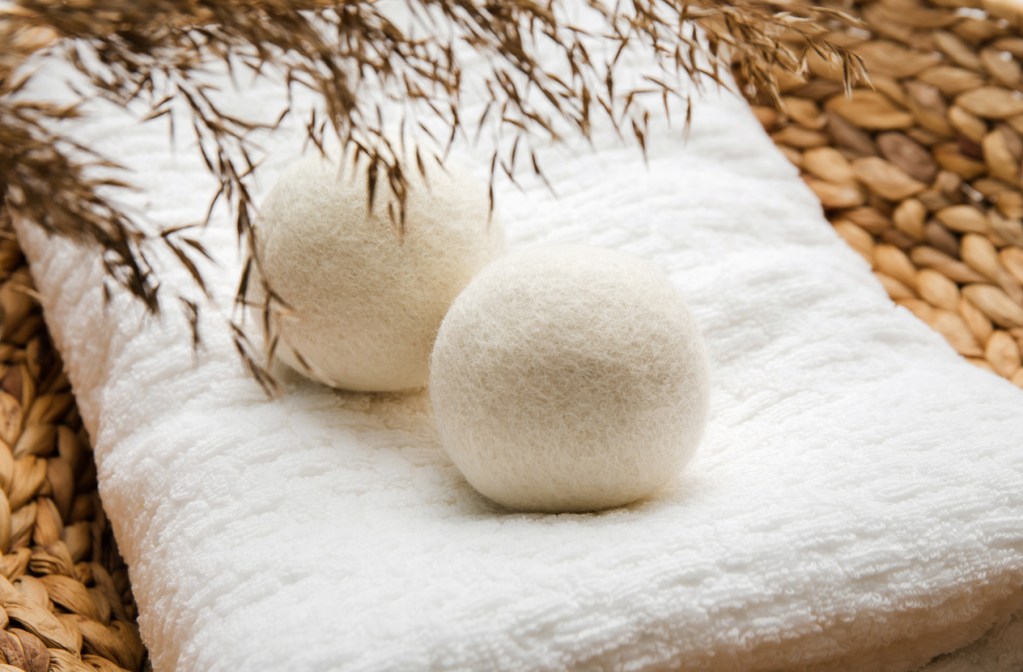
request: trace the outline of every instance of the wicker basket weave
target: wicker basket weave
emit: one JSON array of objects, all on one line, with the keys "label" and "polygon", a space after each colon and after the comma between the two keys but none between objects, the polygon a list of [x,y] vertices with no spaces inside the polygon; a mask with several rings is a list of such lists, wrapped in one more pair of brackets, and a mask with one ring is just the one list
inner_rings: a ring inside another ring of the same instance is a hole
[{"label": "wicker basket weave", "polygon": [[1019,25],[1023,2],[881,0],[827,3],[863,18],[864,28],[831,35],[833,40],[854,49],[865,61],[872,83],[858,86],[849,98],[843,93],[841,67],[811,53],[806,77],[783,79],[784,112],[752,102],[757,115],[779,147],[802,172],[804,180],[816,192],[837,232],[870,263],[891,297],[939,332],[968,360],[1023,387],[1023,194],[1020,168],[1023,151],[1023,39]]},{"label": "wicker basket weave", "polygon": [[[842,237],[869,262],[892,297],[938,331],[967,359],[1023,386],[1023,191],[1020,170],[1023,149],[1023,43],[1018,24],[1020,1],[881,0],[827,3],[863,18],[864,27],[831,35],[833,40],[854,47],[869,67],[873,86],[859,86],[850,99],[843,96],[840,69],[813,54],[805,79],[784,79],[784,113],[751,101],[761,122],[820,198],[830,220]],[[146,665],[126,571],[119,557],[96,492],[95,465],[59,360],[50,344],[23,259],[8,226],[0,220],[0,554],[0,670],[140,670]]]},{"label": "wicker basket weave", "polygon": [[62,364],[49,339],[24,260],[7,221],[0,221],[0,316],[0,553],[0,670],[25,670],[29,672],[141,670],[145,655],[138,633],[126,568],[118,553],[97,493],[95,464]]}]

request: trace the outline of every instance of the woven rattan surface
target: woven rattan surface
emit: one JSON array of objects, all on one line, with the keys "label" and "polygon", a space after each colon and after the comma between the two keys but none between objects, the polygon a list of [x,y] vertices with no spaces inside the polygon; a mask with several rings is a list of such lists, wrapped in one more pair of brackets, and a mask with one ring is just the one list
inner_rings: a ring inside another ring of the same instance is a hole
[{"label": "woven rattan surface", "polygon": [[24,259],[6,220],[0,230],[0,485],[0,670],[55,671],[142,669],[144,651],[137,632],[136,613],[124,564],[119,556],[96,489],[95,464],[61,361],[49,340]]},{"label": "woven rattan surface", "polygon": [[841,67],[811,53],[806,77],[783,79],[784,113],[754,105],[759,119],[820,199],[837,232],[870,263],[891,297],[939,332],[968,360],[1023,387],[1023,220],[1020,161],[1023,154],[1023,39],[1016,12],[1023,11],[1023,2],[879,0],[829,3],[861,18],[864,26],[830,36],[860,54],[870,73],[871,83],[858,85],[850,98],[843,94]]},{"label": "woven rattan surface", "polygon": [[[864,27],[831,36],[860,52],[872,74],[872,86],[859,85],[851,99],[843,97],[840,69],[813,55],[805,79],[786,79],[783,88],[787,112],[780,115],[767,106],[754,106],[759,118],[820,198],[836,230],[869,261],[891,296],[945,336],[965,358],[1023,386],[1023,192],[1019,167],[1023,151],[1023,37],[1013,19],[1013,2],[992,2],[985,6],[1010,19],[985,14],[979,1],[964,11],[962,2],[916,2],[912,0],[834,3],[864,19]],[[50,345],[24,262],[9,228],[0,226],[0,550],[0,670],[139,670],[145,665],[129,585],[98,498],[91,452],[57,354]]]}]

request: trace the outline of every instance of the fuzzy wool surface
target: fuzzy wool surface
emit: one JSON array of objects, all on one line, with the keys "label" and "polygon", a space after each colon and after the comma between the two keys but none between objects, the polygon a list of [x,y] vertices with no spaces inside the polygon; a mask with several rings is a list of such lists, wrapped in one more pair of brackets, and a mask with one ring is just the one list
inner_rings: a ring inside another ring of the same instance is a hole
[{"label": "fuzzy wool surface", "polygon": [[388,211],[398,212],[399,202],[381,177],[370,209],[366,165],[326,158],[314,151],[285,171],[260,207],[257,229],[263,272],[289,308],[277,321],[281,339],[276,355],[297,370],[328,385],[358,391],[393,391],[425,387],[429,373],[429,356],[438,327],[452,301],[480,268],[503,250],[503,229],[491,217],[487,185],[455,161],[441,169],[435,161],[425,161],[423,173],[410,169],[405,221],[395,225]]},{"label": "fuzzy wool surface", "polygon": [[598,510],[628,504],[650,495],[674,479],[692,456],[703,432],[708,403],[708,367],[700,333],[675,285],[651,263],[617,251],[587,246],[550,245],[529,247],[491,264],[460,294],[445,317],[432,354],[429,392],[440,442],[459,470],[480,493],[511,509],[558,512]]},{"label": "fuzzy wool surface", "polygon": [[[674,485],[643,504],[595,515],[508,514],[475,493],[439,447],[426,394],[372,395],[339,392],[294,375],[280,400],[267,401],[239,364],[219,314],[204,314],[204,348],[192,354],[187,322],[169,306],[160,319],[149,319],[121,295],[104,308],[101,262],[96,253],[48,239],[29,222],[17,222],[55,341],[64,356],[85,423],[94,442],[100,491],[130,573],[155,671],[334,670],[912,670],[1006,620],[1023,598],[1023,392],[958,358],[940,336],[890,302],[866,265],[831,231],[814,198],[738,98],[709,92],[696,102],[691,139],[683,146],[680,127],[650,129],[648,162],[605,127],[595,127],[593,146],[540,150],[557,198],[537,184],[502,185],[497,196],[510,245],[584,243],[628,251],[659,266],[682,291],[704,337],[714,378],[707,429],[698,453]],[[92,103],[93,118],[67,124],[62,130],[139,170],[130,206],[166,224],[201,220],[215,187],[192,148],[169,149],[165,125],[140,125],[123,109]],[[302,147],[298,120],[264,141],[269,154],[254,193],[264,195]],[[230,223],[218,212],[204,239],[223,262],[208,277],[229,296],[238,275]],[[274,117],[274,90],[258,83],[234,87],[227,75],[218,80],[228,111]],[[35,93],[56,96],[64,69],[46,63]],[[187,288],[187,272],[167,263],[163,288]]]}]

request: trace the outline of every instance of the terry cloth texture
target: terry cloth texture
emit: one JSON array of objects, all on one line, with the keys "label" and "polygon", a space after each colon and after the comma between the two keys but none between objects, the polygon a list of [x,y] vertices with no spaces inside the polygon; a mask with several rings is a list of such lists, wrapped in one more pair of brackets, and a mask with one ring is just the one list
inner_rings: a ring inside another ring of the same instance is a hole
[{"label": "terry cloth texture", "polygon": [[[426,394],[380,396],[344,393],[292,376],[281,399],[267,400],[239,363],[220,314],[208,309],[201,325],[205,346],[193,355],[186,320],[169,304],[160,319],[144,318],[140,307],[120,294],[105,308],[97,253],[48,238],[29,222],[17,222],[53,335],[62,352],[96,453],[100,490],[131,576],[155,670],[685,670],[914,669],[1006,620],[1023,599],[1023,392],[958,358],[940,336],[891,303],[862,260],[834,235],[815,200],[739,99],[712,91],[696,102],[692,137],[683,146],[680,128],[652,128],[647,161],[605,127],[596,129],[593,144],[540,151],[557,198],[540,185],[502,186],[496,197],[512,248],[548,242],[593,244],[628,251],[660,267],[682,289],[706,342],[712,372],[709,422],[702,446],[682,477],[656,500],[596,515],[505,514],[473,492],[438,446]],[[135,168],[140,192],[123,197],[132,209],[165,224],[201,220],[214,187],[193,147],[171,151],[165,125],[137,123],[138,113],[96,103],[93,116],[70,127],[74,137]],[[220,212],[203,238],[222,263],[207,276],[227,306],[238,272],[232,226]],[[302,148],[299,122],[265,139],[269,156],[255,188],[261,198]],[[235,110],[252,113],[271,107],[276,88],[260,83],[235,87],[219,80]],[[164,292],[190,291],[187,272],[168,263],[162,276]],[[38,83],[56,92],[62,68],[50,63]]]}]

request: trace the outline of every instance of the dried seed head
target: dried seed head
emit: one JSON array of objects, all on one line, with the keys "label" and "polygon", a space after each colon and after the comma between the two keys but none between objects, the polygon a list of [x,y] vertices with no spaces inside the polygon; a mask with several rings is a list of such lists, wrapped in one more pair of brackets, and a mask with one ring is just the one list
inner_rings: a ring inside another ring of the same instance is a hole
[{"label": "dried seed head", "polygon": [[[11,209],[52,233],[100,245],[109,287],[119,284],[156,313],[161,305],[159,283],[150,261],[157,249],[168,250],[206,294],[201,264],[206,253],[189,229],[176,226],[154,234],[108,199],[111,189],[126,188],[131,176],[98,178],[97,166],[108,176],[118,168],[63,135],[59,121],[79,115],[77,106],[40,105],[14,97],[32,75],[12,76],[16,58],[55,36],[69,39],[55,48],[89,80],[99,95],[122,105],[139,100],[150,107],[144,119],[166,123],[172,136],[187,133],[219,185],[209,209],[222,205],[233,215],[239,241],[249,262],[235,302],[239,308],[247,302],[251,268],[260,266],[253,244],[251,174],[255,170],[253,132],[274,128],[286,115],[303,113],[308,141],[322,150],[330,137],[362,156],[398,198],[391,222],[401,232],[405,217],[406,170],[383,130],[393,122],[400,122],[400,143],[414,129],[448,146],[458,138],[484,134],[512,139],[495,152],[491,171],[514,181],[523,170],[547,182],[530,144],[538,138],[558,140],[566,133],[589,136],[596,115],[604,116],[645,151],[651,114],[682,115],[687,128],[693,111],[687,81],[724,83],[733,62],[747,90],[777,104],[783,79],[807,71],[808,53],[832,67],[848,89],[864,72],[859,58],[826,40],[824,26],[855,23],[848,16],[824,6],[771,0],[640,0],[616,4],[585,2],[586,21],[572,22],[558,3],[525,1],[475,3],[452,0],[410,0],[406,5],[411,23],[399,26],[373,1],[211,0],[193,4],[169,0],[78,0],[73,3],[20,0],[17,10],[4,14],[0,30],[19,49],[0,58],[0,173]],[[227,113],[201,75],[213,62],[277,77],[288,105],[275,123],[257,124]],[[274,381],[240,323],[246,311],[236,309],[232,330],[237,351],[257,381],[270,391]],[[644,81],[630,89],[618,85],[621,55],[635,49],[651,64]],[[491,97],[479,119],[465,119],[460,101],[470,76]],[[290,107],[294,86],[314,91],[322,105],[307,113]],[[189,319],[194,343],[200,343],[196,301],[171,296]],[[468,74],[458,55],[466,47],[482,56],[483,67]],[[262,287],[266,313],[285,309],[270,286]],[[438,120],[447,133],[430,134],[425,119]],[[186,106],[184,119],[171,113],[174,102]]]}]

